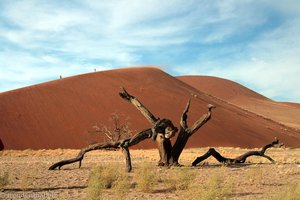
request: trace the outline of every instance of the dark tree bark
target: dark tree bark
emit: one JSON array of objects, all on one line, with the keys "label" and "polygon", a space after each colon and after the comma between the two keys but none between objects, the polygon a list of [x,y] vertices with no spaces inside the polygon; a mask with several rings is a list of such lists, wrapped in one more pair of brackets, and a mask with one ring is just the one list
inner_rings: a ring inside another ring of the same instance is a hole
[{"label": "dark tree bark", "polygon": [[189,138],[201,127],[209,120],[211,119],[211,114],[212,116],[211,110],[216,107],[210,104],[208,106],[208,113],[203,115],[203,116],[196,121],[191,127],[192,128],[188,128],[187,119],[187,114],[189,110],[190,104],[190,99],[187,103],[187,104],[181,117],[180,124],[180,131],[176,141],[172,149],[172,157],[170,161],[169,162],[174,165],[179,165],[178,161],[181,154]]},{"label": "dark tree bark", "polygon": [[181,153],[185,146],[190,136],[193,134],[211,118],[211,109],[215,107],[211,105],[208,106],[208,113],[203,115],[200,119],[197,120],[191,128],[188,128],[187,123],[187,115],[190,104],[189,100],[181,118],[180,125],[181,123],[180,133],[173,147],[170,140],[178,130],[173,124],[171,120],[167,119],[161,119],[156,117],[135,97],[131,95],[122,87],[122,91],[119,93],[120,97],[134,105],[144,116],[150,123],[152,127],[137,134],[130,138],[114,142],[100,143],[95,144],[91,145],[86,148],[82,149],[76,157],[71,159],[61,161],[56,163],[49,167],[49,170],[59,169],[63,166],[72,163],[79,162],[79,168],[81,167],[81,163],[84,157],[85,153],[95,150],[110,149],[121,149],[125,158],[126,168],[129,173],[132,169],[129,147],[135,145],[144,140],[150,138],[156,142],[158,147],[160,158],[158,165],[165,166],[172,164],[178,165],[178,161]]},{"label": "dark tree bark", "polygon": [[1,152],[4,148],[4,145],[0,137],[0,150]]},{"label": "dark tree bark", "polygon": [[[190,104],[190,100],[188,101],[181,118],[180,123],[180,131],[175,143],[173,147],[170,140],[174,136],[177,131],[177,129],[170,120],[166,119],[159,120],[133,96],[127,93],[127,92],[123,87],[123,91],[119,95],[134,105],[148,120],[152,125],[154,124],[157,128],[153,130],[152,140],[156,140],[159,152],[160,158],[158,165],[162,166],[175,165],[179,165],[178,161],[181,154],[189,138],[201,127],[211,118],[211,110],[216,107],[210,104],[208,106],[208,113],[204,115],[200,118],[189,128],[187,124],[187,114],[189,110]],[[159,126],[158,123],[161,123],[165,126]]]},{"label": "dark tree bark", "polygon": [[128,147],[122,147],[122,151],[124,155],[125,159],[126,171],[129,172],[132,170],[131,160],[130,153]]},{"label": "dark tree bark", "polygon": [[152,140],[156,141],[159,152],[160,159],[158,163],[158,165],[166,165],[164,164],[169,162],[168,161],[169,157],[171,157],[171,147],[172,147],[171,143],[170,138],[173,137],[178,130],[173,124],[171,120],[167,119],[161,119],[154,116],[137,98],[131,95],[123,88],[122,89],[122,90],[119,94],[121,98],[128,101],[136,107],[152,125],[152,137],[151,135]]},{"label": "dark tree bark", "polygon": [[90,151],[97,150],[119,149],[121,148],[125,157],[127,171],[130,172],[132,168],[130,155],[128,147],[135,145],[140,142],[152,136],[152,131],[151,129],[147,129],[143,131],[130,138],[123,140],[115,142],[98,143],[96,144],[91,145],[86,148],[81,149],[78,155],[74,158],[66,160],[62,160],[62,161],[56,163],[49,167],[49,170],[53,170],[57,168],[59,169],[63,166],[69,164],[76,163],[74,162],[79,162],[79,168],[81,167],[81,163],[83,159],[85,154]]},{"label": "dark tree bark", "polygon": [[196,158],[193,162],[192,165],[195,166],[199,163],[203,161],[209,157],[212,156],[218,161],[221,163],[232,164],[240,163],[244,163],[248,157],[253,156],[260,156],[266,158],[272,162],[273,163],[275,162],[272,158],[266,155],[265,154],[265,153],[268,148],[275,147],[280,147],[284,145],[283,143],[279,143],[279,141],[276,137],[275,140],[271,143],[266,145],[259,151],[250,151],[243,154],[235,158],[227,158],[223,156],[213,148],[210,148],[205,154],[201,156]]}]

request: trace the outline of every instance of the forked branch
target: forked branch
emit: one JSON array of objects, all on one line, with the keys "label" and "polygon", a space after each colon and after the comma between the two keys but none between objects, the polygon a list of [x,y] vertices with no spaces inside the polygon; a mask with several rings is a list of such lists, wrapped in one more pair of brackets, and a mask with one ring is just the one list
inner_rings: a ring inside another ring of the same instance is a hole
[{"label": "forked branch", "polygon": [[75,158],[64,160],[61,161],[56,163],[49,167],[49,170],[53,170],[57,168],[59,169],[63,166],[65,165],[74,163],[79,162],[79,168],[81,167],[81,163],[83,159],[85,154],[90,151],[97,150],[119,149],[121,148],[124,154],[126,162],[126,167],[128,171],[128,172],[132,169],[130,155],[128,147],[132,146],[152,136],[152,131],[151,129],[147,129],[137,134],[131,138],[126,139],[115,142],[99,143],[91,145],[86,148],[81,149],[79,153]]},{"label": "forked branch", "polygon": [[205,114],[194,123],[191,128],[188,128],[188,125],[187,120],[188,116],[187,114],[189,110],[190,104],[190,100],[188,100],[188,101],[181,117],[180,124],[181,125],[179,134],[175,143],[172,149],[172,160],[169,162],[175,165],[179,165],[178,161],[181,154],[189,138],[201,127],[207,122],[211,119],[212,112],[211,112],[213,108],[215,108],[216,107],[210,104],[208,106],[208,112]]},{"label": "forked branch", "polygon": [[193,134],[200,128],[211,118],[211,113],[212,115],[211,110],[216,107],[215,106],[211,104],[208,104],[208,113],[203,115],[203,116],[196,121],[192,126],[192,127],[187,129],[186,132],[188,132],[190,136]]}]

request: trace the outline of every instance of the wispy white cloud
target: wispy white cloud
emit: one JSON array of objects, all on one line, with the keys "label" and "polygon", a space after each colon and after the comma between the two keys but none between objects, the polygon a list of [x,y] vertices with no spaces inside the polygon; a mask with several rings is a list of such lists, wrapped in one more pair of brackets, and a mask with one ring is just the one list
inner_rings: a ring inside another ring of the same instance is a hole
[{"label": "wispy white cloud", "polygon": [[[185,69],[178,67],[173,69],[179,73],[194,74],[200,74],[224,77],[236,81],[253,89],[271,98],[287,101],[300,101],[300,93],[298,89],[300,82],[299,76],[300,72],[300,59],[298,55],[300,54],[300,39],[298,35],[300,32],[300,16],[296,17],[292,12],[288,12],[289,15],[293,15],[293,19],[284,19],[286,21],[275,28],[259,34],[255,39],[243,46],[242,53],[240,48],[233,47],[232,52],[230,52],[239,56],[234,56],[228,60],[227,58],[213,59],[211,57],[212,51],[205,54],[210,59],[203,59],[203,56],[199,56],[197,61],[189,63]],[[192,67],[194,66],[201,66],[199,67]]]},{"label": "wispy white cloud", "polygon": [[166,70],[176,75],[189,74],[206,74],[229,78],[251,87],[269,97],[281,100],[285,99],[300,102],[300,95],[295,87],[299,82],[296,75],[299,74],[299,48],[300,6],[297,0],[282,1],[272,0],[255,1],[251,0],[241,1],[237,0],[221,1],[172,0],[165,1],[153,0],[126,0],[122,1],[112,0],[96,1],[92,0],[78,1],[57,1],[30,0],[26,1],[0,1],[0,28],[0,91],[48,80],[60,75],[67,76],[91,71],[95,68],[108,69],[141,64],[151,64],[165,66]]}]

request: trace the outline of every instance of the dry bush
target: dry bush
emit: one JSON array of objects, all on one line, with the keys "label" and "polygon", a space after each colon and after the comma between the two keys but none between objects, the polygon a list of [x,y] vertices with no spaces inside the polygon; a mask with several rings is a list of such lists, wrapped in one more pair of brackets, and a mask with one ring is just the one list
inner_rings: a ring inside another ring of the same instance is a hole
[{"label": "dry bush", "polygon": [[87,199],[92,200],[96,200],[100,198],[101,191],[103,186],[102,185],[100,180],[101,178],[101,173],[102,169],[98,167],[92,170],[89,176],[88,182],[87,195]]},{"label": "dry bush", "polygon": [[119,175],[116,182],[113,183],[113,188],[116,199],[121,199],[119,200],[125,199],[125,196],[129,191],[131,187],[131,183],[129,175],[123,169],[119,174]]},{"label": "dry bush", "polygon": [[232,193],[233,189],[233,180],[229,179],[225,179],[222,173],[218,172],[216,172],[209,176],[208,178],[204,183],[199,185],[195,185],[189,189],[185,191],[182,195],[183,199],[194,200],[207,200],[224,199],[228,198],[231,193]]},{"label": "dry bush", "polygon": [[118,180],[119,175],[119,171],[118,167],[113,165],[108,165],[110,166],[103,166],[95,167],[91,172],[89,176],[88,183],[87,196],[89,200],[99,199],[101,193],[103,189],[107,189],[112,187],[114,183]]},{"label": "dry bush", "polygon": [[144,192],[153,192],[154,190],[154,186],[157,184],[158,180],[156,173],[153,168],[153,166],[147,163],[142,163],[137,171],[136,176],[136,181],[138,189]]},{"label": "dry bush", "polygon": [[4,172],[4,173],[0,175],[0,190],[4,188],[9,182],[9,173],[8,172]]},{"label": "dry bush", "polygon": [[274,196],[272,198],[268,197],[265,199],[280,200],[284,199],[287,200],[299,200],[300,198],[300,182],[296,183],[295,183],[287,185],[286,187],[282,189],[282,191],[278,193]]},{"label": "dry bush", "polygon": [[194,180],[196,175],[194,171],[188,168],[176,168],[172,170],[169,175],[170,175],[166,180],[166,182],[167,186],[173,189],[173,188],[177,190],[184,190],[189,189],[191,185]]}]

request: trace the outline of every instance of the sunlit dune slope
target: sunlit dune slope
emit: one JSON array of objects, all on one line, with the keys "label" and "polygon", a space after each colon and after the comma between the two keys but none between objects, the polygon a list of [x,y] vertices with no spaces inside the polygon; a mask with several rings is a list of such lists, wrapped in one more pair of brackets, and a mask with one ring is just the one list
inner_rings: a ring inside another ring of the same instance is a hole
[{"label": "sunlit dune slope", "polygon": [[183,76],[177,78],[194,87],[199,90],[233,104],[262,116],[278,122],[290,127],[300,130],[300,104],[294,103],[289,103],[277,102],[267,98],[239,84],[232,81],[220,78],[207,76]]},{"label": "sunlit dune slope", "polygon": [[[120,98],[118,94],[122,85],[130,93],[135,96],[158,117],[171,119],[178,127],[180,117],[188,99],[192,100],[189,114],[188,123],[190,125],[207,111],[207,104],[211,103],[217,106],[213,113],[212,119],[189,139],[188,147],[218,146],[259,147],[270,142],[276,136],[288,146],[300,147],[300,135],[295,130],[268,119],[225,102],[217,98],[207,95],[204,89],[204,93],[157,68],[149,67],[140,67],[97,72],[75,76],[6,92],[0,94],[0,137],[6,149],[77,148],[81,148],[87,145],[90,135],[89,131],[93,130],[93,126],[98,124],[112,125],[112,122],[108,120],[111,114],[116,112],[129,118],[130,128],[138,131],[151,127],[148,122],[132,105]],[[134,146],[138,148],[155,148],[155,143],[149,140]]]}]

